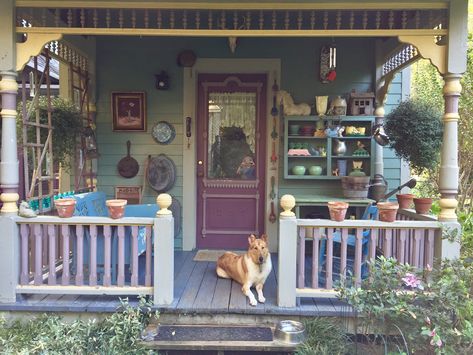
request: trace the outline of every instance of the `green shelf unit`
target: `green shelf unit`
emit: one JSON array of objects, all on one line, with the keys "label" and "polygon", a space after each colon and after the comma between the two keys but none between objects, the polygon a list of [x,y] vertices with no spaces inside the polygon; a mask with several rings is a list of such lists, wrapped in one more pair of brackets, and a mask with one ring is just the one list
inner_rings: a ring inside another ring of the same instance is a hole
[{"label": "green shelf unit", "polygon": [[[372,128],[375,118],[374,116],[288,116],[284,118],[284,178],[292,180],[339,180],[340,176],[333,176],[332,171],[337,167],[337,161],[343,159],[347,160],[347,173],[353,170],[353,161],[361,161],[364,172],[371,177],[374,173],[374,166],[375,142],[371,136]],[[330,137],[318,137],[290,134],[290,128],[291,124],[303,126],[311,125],[315,128],[317,123],[321,118],[324,122],[325,126],[332,124],[346,126],[365,127],[367,134],[366,136]],[[326,156],[312,156],[288,155],[289,147],[291,143],[298,145],[312,146],[313,148],[324,147],[326,152]],[[345,142],[347,146],[347,153],[343,156],[339,156],[332,153],[336,138]],[[370,153],[366,156],[357,156],[352,154],[357,148],[358,141],[365,145],[365,149]],[[322,175],[309,175],[309,167],[313,165],[317,165],[321,166],[323,170]],[[292,174],[292,168],[297,165],[302,165],[306,167],[306,173],[303,175],[298,175]]]}]

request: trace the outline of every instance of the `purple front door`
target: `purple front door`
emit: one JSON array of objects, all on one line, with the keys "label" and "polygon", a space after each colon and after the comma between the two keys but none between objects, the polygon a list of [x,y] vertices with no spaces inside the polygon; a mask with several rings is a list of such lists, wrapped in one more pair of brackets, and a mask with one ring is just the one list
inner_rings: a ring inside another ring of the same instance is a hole
[{"label": "purple front door", "polygon": [[266,104],[266,75],[244,74],[201,74],[198,78],[197,164],[197,248],[242,249],[247,247],[249,234],[260,234],[264,233],[265,150]]}]

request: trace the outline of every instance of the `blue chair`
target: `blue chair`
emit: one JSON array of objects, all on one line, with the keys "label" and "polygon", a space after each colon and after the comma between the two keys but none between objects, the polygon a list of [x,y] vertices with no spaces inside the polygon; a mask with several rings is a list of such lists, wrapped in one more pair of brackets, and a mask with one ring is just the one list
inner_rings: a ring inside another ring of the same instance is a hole
[{"label": "blue chair", "polygon": [[[363,279],[367,274],[367,266],[364,261],[368,253],[368,242],[370,238],[371,229],[363,230],[362,247],[362,266],[361,275]],[[365,210],[362,216],[361,220],[378,220],[378,208],[374,205],[368,205]],[[324,267],[326,263],[326,239],[322,239],[320,248],[319,252],[319,256],[320,270],[324,270]],[[341,245],[341,231],[335,231],[332,238],[334,245],[338,244]],[[347,243],[348,246],[355,247],[356,241],[356,236],[353,234],[348,234]]]}]

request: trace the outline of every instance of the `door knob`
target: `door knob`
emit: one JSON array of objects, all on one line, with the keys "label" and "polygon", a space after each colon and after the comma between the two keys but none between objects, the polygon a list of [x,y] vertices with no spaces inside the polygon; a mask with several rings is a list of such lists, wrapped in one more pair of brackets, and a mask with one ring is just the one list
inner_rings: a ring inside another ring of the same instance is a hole
[{"label": "door knob", "polygon": [[198,165],[197,170],[197,176],[199,177],[203,177],[204,175],[204,171],[203,162],[202,160],[198,160],[197,165]]}]

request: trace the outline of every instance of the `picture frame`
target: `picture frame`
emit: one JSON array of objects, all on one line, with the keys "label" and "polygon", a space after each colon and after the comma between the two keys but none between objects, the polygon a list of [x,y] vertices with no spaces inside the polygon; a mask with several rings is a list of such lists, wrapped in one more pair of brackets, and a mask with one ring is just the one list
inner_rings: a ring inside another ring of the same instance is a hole
[{"label": "picture frame", "polygon": [[137,132],[146,132],[147,128],[146,115],[146,101],[145,92],[112,92],[111,97],[112,113],[113,131],[124,131],[128,132],[132,131]]}]

